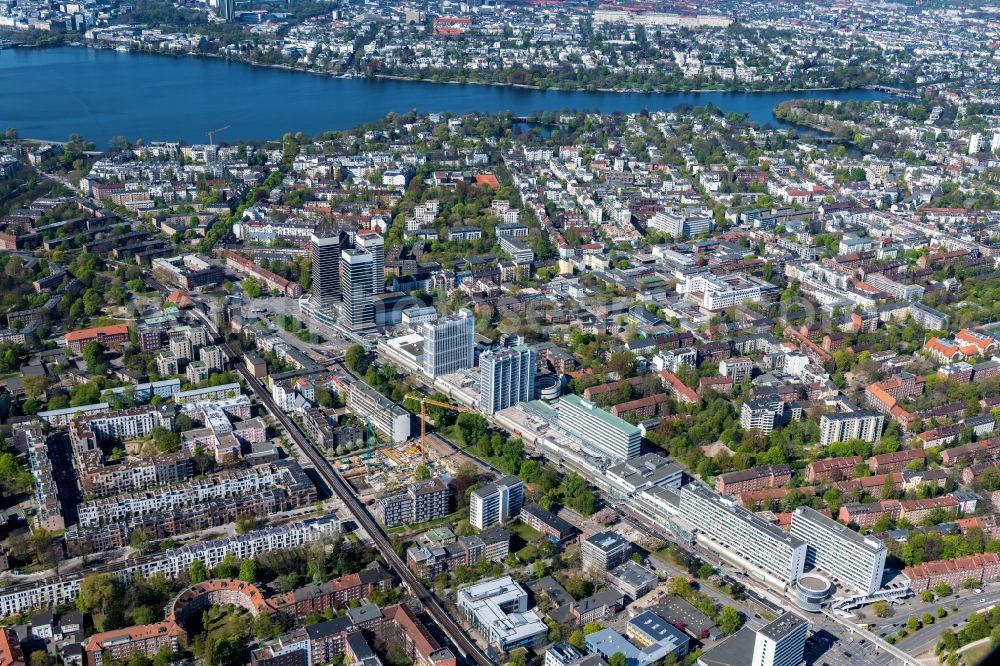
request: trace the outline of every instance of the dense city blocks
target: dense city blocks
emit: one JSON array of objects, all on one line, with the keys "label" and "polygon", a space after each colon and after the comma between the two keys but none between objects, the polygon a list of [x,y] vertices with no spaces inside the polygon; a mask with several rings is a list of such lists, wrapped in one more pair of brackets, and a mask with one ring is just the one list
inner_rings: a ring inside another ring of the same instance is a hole
[{"label": "dense city blocks", "polygon": [[1000,663],[1000,459],[1000,9],[983,2],[548,1],[172,0],[0,1],[0,666],[323,666],[928,666]]}]

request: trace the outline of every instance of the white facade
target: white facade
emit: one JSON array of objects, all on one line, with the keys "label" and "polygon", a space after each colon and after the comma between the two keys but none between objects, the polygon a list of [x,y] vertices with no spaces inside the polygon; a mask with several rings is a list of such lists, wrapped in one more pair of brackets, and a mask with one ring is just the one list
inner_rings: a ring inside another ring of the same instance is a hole
[{"label": "white facade", "polygon": [[793,613],[785,614],[759,630],[756,634],[752,664],[756,666],[797,666],[803,658],[808,627],[807,623]]},{"label": "white facade", "polygon": [[862,535],[808,507],[799,507],[792,514],[790,533],[806,541],[808,546],[806,565],[817,567],[840,581],[865,594],[872,594],[881,588],[886,556],[886,546],[876,538]]},{"label": "white facade", "polygon": [[384,240],[381,235],[373,231],[365,230],[357,232],[356,237],[356,243],[357,247],[366,251],[372,256],[373,287],[373,294],[379,294],[384,293],[385,289],[385,280],[384,259],[385,253]]},{"label": "white facade", "polygon": [[397,444],[407,440],[410,435],[410,420],[408,412],[404,410],[361,382],[353,382],[348,389],[347,405],[353,412],[368,420],[374,428],[389,439],[392,443]]},{"label": "white facade", "polygon": [[869,410],[858,410],[860,411],[822,415],[820,425],[821,435],[820,444],[826,446],[832,443],[844,441],[851,439],[861,439],[868,442],[876,442],[881,435],[885,416],[880,412]]},{"label": "white facade", "polygon": [[474,367],[474,337],[475,321],[472,312],[463,309],[454,315],[439,318],[435,321],[422,323],[422,333],[424,338],[423,359],[423,370],[426,375],[433,378]]},{"label": "white facade", "polygon": [[537,355],[534,349],[522,345],[517,347],[483,353],[480,357],[480,388],[479,410],[487,414],[493,414],[498,411],[533,399],[535,388],[536,360]]},{"label": "white facade", "polygon": [[641,434],[638,428],[600,408],[592,403],[574,395],[567,395],[560,399],[558,415],[559,426],[581,440],[584,445],[617,462],[622,462],[639,456],[641,451]]},{"label": "white facade", "polygon": [[[228,552],[240,559],[252,558],[271,551],[293,548],[338,534],[342,531],[340,521],[333,517],[323,517],[213,541],[189,545],[114,566],[109,572],[125,584],[138,574],[148,577],[161,572],[170,580],[187,572],[192,562],[199,559],[209,570],[217,566]],[[83,575],[71,574],[16,586],[10,586],[0,593],[0,616],[21,614],[33,609],[60,605],[73,602],[78,596]]]},{"label": "white facade", "polygon": [[515,476],[507,476],[494,483],[474,490],[470,498],[470,523],[477,529],[485,529],[494,525],[504,523],[517,515],[522,507],[524,498],[524,489],[523,482]]},{"label": "white facade", "polygon": [[373,301],[374,289],[374,259],[372,255],[362,250],[344,249],[341,255],[341,288],[343,301],[340,320],[342,324],[352,331],[362,331],[374,328],[374,305]]},{"label": "white facade", "polygon": [[482,634],[489,644],[496,645],[503,651],[508,651],[517,647],[530,645],[548,635],[548,627],[535,612],[528,610],[528,596],[525,590],[508,575],[494,580],[487,580],[461,587],[458,592],[457,603],[459,611],[475,630]]},{"label": "white facade", "polygon": [[714,218],[710,210],[704,209],[698,209],[693,211],[669,210],[657,212],[648,222],[648,226],[663,233],[669,234],[676,239],[692,237],[711,232],[714,227]]},{"label": "white facade", "polygon": [[728,552],[787,585],[793,585],[802,574],[805,566],[807,544],[798,537],[787,534],[779,528],[743,508],[733,499],[720,495],[694,481],[681,489],[680,514],[711,541],[715,547]]},{"label": "white facade", "polygon": [[701,305],[708,310],[718,310],[727,308],[746,301],[760,302],[763,294],[763,289],[760,283],[744,279],[729,279],[706,273],[688,276],[677,283],[676,289],[680,293],[702,293]]}]

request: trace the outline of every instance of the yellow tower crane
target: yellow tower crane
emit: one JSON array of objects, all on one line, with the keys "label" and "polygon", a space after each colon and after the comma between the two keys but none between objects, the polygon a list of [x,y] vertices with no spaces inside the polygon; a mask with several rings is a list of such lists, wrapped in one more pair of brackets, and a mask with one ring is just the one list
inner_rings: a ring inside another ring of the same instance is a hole
[{"label": "yellow tower crane", "polygon": [[429,419],[426,413],[426,405],[432,405],[448,409],[459,412],[472,412],[475,410],[459,405],[455,405],[437,400],[417,394],[409,394],[406,398],[420,401],[420,417],[421,425],[420,448],[422,463],[426,465],[426,426]]}]

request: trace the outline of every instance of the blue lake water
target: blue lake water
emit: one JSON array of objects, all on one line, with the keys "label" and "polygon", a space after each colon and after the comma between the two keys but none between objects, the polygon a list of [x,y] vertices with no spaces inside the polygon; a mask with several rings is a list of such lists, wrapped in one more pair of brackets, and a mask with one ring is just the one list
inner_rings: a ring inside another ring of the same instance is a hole
[{"label": "blue lake water", "polygon": [[80,134],[104,149],[112,136],[121,135],[131,139],[207,142],[207,131],[229,125],[215,140],[267,139],[298,131],[308,134],[345,129],[378,119],[390,112],[490,112],[511,111],[518,115],[565,109],[622,113],[676,109],[679,105],[704,106],[710,102],[721,110],[747,113],[752,120],[779,125],[771,112],[775,104],[789,98],[886,99],[886,93],[864,90],[763,93],[627,93],[543,91],[495,86],[361,79],[341,79],[207,58],[161,56],[72,47],[46,49],[11,49],[0,51],[0,129],[13,126],[25,137],[64,141],[72,133]]}]

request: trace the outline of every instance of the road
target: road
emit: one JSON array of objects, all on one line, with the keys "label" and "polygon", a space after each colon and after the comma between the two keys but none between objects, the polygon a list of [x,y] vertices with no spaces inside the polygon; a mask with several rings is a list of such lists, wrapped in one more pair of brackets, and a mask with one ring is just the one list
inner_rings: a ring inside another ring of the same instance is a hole
[{"label": "road", "polygon": [[[1000,602],[1000,590],[988,590],[981,594],[975,595],[943,605],[949,609],[949,616],[943,619],[936,619],[935,624],[925,627],[897,642],[897,647],[912,655],[918,656],[933,649],[943,632],[950,629],[957,630],[961,628],[968,619],[971,614],[991,607]],[[904,626],[909,615],[901,615],[899,621]],[[959,610],[953,614],[950,609],[957,605]]]},{"label": "road", "polygon": [[[316,450],[294,422],[273,402],[270,394],[256,378],[252,377],[230,348],[224,343],[220,345],[227,358],[238,360],[233,365],[260,401],[285,429],[296,446],[314,465],[316,472],[345,505],[360,527],[367,533],[389,566],[401,579],[463,656],[481,666],[493,666],[491,662],[416,577],[394,551],[388,538],[340,476],[336,474],[325,457]],[[209,331],[217,338],[221,337],[212,319],[195,307],[191,313],[205,324]]]}]

